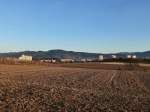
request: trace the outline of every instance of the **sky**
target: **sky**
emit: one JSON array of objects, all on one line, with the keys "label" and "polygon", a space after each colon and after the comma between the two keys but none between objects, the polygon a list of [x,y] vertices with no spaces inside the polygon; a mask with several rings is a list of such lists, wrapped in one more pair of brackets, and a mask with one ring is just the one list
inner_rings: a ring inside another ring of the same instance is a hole
[{"label": "sky", "polygon": [[60,49],[76,51],[91,52],[101,53],[120,52],[145,51],[150,50],[150,0],[0,0],[0,52],[24,51],[27,50],[34,51],[56,49]]}]

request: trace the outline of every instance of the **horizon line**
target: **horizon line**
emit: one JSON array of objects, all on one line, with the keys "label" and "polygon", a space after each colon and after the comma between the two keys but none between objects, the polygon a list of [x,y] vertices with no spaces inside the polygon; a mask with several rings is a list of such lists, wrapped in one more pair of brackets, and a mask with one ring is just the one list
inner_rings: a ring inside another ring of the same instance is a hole
[{"label": "horizon line", "polygon": [[71,50],[57,49],[52,49],[48,50],[13,50],[7,51],[3,51],[1,52],[0,50],[0,53],[14,53],[25,52],[29,51],[30,52],[41,52],[39,51],[45,52],[55,50],[61,50],[71,52],[77,52],[88,53],[101,54],[111,54],[124,53],[132,53],[141,52],[145,52],[150,51],[150,50],[134,51],[124,51],[118,52],[120,51],[116,52],[98,52],[100,53],[96,52],[83,51]]}]

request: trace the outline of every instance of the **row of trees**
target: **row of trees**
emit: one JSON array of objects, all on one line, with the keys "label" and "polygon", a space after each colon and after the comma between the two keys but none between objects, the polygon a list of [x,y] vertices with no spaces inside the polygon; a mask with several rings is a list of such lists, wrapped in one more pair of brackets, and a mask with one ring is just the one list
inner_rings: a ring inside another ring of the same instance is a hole
[{"label": "row of trees", "polygon": [[0,64],[15,64],[28,63],[28,64],[31,63],[33,62],[21,61],[19,59],[11,57],[0,57]]},{"label": "row of trees", "polygon": [[146,63],[150,64],[150,59],[137,59],[139,58],[135,59],[126,59],[121,58],[117,59],[104,59],[103,62],[118,62],[131,63]]}]

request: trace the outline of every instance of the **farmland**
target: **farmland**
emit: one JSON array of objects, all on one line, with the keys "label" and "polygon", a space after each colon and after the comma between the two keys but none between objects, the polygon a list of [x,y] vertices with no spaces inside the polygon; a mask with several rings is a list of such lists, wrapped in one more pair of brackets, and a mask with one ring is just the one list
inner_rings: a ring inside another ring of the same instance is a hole
[{"label": "farmland", "polygon": [[131,67],[115,65],[100,65],[100,66],[92,64],[88,65],[82,64],[77,64],[73,65],[69,64],[65,64],[61,65],[42,66],[36,65],[0,65],[0,112],[150,112],[150,70],[147,66],[146,68],[136,66],[131,69],[127,69]]}]

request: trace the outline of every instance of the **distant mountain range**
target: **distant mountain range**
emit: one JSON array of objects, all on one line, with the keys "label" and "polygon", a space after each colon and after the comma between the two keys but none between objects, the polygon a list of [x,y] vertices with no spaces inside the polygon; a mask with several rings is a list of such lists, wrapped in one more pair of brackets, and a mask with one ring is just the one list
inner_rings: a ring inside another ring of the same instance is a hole
[{"label": "distant mountain range", "polygon": [[93,59],[98,58],[99,55],[104,55],[106,57],[111,57],[112,55],[116,55],[118,57],[125,57],[130,54],[132,55],[136,55],[137,57],[144,58],[150,58],[150,51],[140,52],[129,52],[113,53],[105,54],[99,53],[95,53],[79,52],[70,51],[60,50],[50,50],[48,51],[29,51],[17,52],[1,53],[0,52],[0,57],[15,57],[17,58],[21,56],[22,54],[29,55],[33,56],[33,59],[39,59],[37,60],[41,59],[54,58],[65,58],[78,59],[87,58],[91,58]]}]

